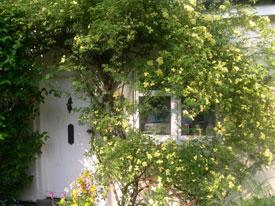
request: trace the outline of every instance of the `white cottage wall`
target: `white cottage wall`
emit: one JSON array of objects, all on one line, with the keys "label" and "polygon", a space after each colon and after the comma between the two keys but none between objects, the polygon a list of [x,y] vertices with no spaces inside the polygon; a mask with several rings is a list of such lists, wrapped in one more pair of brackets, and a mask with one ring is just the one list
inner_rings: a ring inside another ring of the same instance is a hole
[{"label": "white cottage wall", "polygon": [[[80,173],[87,161],[88,161],[83,154],[90,148],[90,136],[87,132],[87,126],[80,126],[78,123],[78,119],[79,113],[73,111],[69,113],[66,106],[68,96],[63,94],[61,98],[50,95],[46,96],[45,103],[40,105],[40,114],[34,124],[34,129],[43,132],[48,132],[49,138],[45,143],[41,149],[42,153],[38,154],[29,171],[30,174],[34,176],[33,183],[22,193],[21,200],[32,200],[43,199],[47,197],[49,192],[53,192],[59,197],[64,190],[64,188],[69,186],[71,182],[75,180]],[[45,88],[50,89],[52,84],[53,88],[59,88],[67,93],[72,95],[73,107],[85,106],[86,103],[73,94],[72,85],[71,81],[72,77],[64,75],[43,83],[40,88],[46,87]],[[275,164],[269,168],[257,173],[256,178],[259,182],[263,182],[271,185],[275,191]],[[267,7],[270,9],[258,9],[259,15],[266,15],[268,10],[272,22],[273,26],[275,26],[275,11],[274,7]],[[68,124],[74,124],[75,143],[72,145],[68,144]],[[115,205],[113,198],[113,194],[110,192],[106,205],[109,206]],[[127,90],[127,96],[131,97],[133,94]]]}]

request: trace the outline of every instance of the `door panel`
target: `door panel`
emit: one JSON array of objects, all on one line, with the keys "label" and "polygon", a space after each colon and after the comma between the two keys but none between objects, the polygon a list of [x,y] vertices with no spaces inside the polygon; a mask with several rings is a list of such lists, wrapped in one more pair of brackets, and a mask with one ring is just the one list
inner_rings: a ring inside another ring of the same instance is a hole
[{"label": "door panel", "polygon": [[[90,147],[89,143],[90,137],[86,130],[89,129],[85,126],[80,126],[78,123],[78,119],[79,113],[73,111],[69,114],[66,103],[68,102],[69,94],[72,98],[72,108],[83,106],[86,104],[73,94],[71,82],[71,78],[65,77],[46,82],[48,83],[42,86],[47,89],[54,88],[60,88],[68,94],[64,94],[60,97],[56,97],[52,95],[48,95],[45,99],[45,103],[40,108],[39,124],[41,132],[46,131],[50,137],[42,149],[41,161],[44,166],[44,171],[42,171],[42,177],[44,180],[44,192],[55,192],[58,197],[64,190],[64,188],[69,186],[71,182],[75,180],[83,168],[83,164],[85,160],[84,154]],[[68,143],[68,125],[73,125],[74,141],[73,145]]]}]

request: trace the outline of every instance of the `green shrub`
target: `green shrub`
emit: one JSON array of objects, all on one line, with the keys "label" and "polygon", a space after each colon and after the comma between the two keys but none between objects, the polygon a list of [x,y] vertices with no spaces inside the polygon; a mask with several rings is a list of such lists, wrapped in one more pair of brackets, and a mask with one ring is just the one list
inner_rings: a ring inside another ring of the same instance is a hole
[{"label": "green shrub", "polygon": [[45,134],[41,134],[32,131],[32,123],[37,110],[37,106],[43,99],[38,87],[38,83],[41,78],[41,70],[33,65],[33,61],[27,56],[31,49],[26,46],[30,40],[27,30],[28,26],[22,21],[23,13],[13,8],[7,8],[4,3],[0,3],[0,43],[1,47],[0,54],[0,139],[0,198],[11,197],[15,197],[24,186],[31,181],[31,177],[25,173],[27,169],[34,157],[42,145]]}]

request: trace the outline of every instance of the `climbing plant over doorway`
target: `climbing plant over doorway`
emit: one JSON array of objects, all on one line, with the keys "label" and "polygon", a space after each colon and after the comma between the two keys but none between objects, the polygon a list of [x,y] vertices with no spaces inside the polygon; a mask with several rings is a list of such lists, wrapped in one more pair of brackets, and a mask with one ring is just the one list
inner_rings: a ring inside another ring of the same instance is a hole
[{"label": "climbing plant over doorway", "polygon": [[[188,202],[197,205],[221,205],[232,191],[241,190],[241,182],[247,173],[252,173],[262,165],[271,163],[274,150],[274,99],[270,86],[272,82],[269,71],[274,68],[274,31],[270,27],[269,18],[256,16],[244,5],[231,5],[229,1],[206,6],[204,2],[189,0],[182,1],[172,0],[147,1],[133,0],[103,0],[93,1],[79,0],[71,1],[59,0],[54,2],[50,1],[41,1],[25,2],[26,9],[31,8],[32,20],[37,25],[35,29],[38,38],[47,37],[49,48],[61,50],[59,68],[76,74],[74,85],[77,91],[83,92],[90,100],[90,106],[83,109],[81,120],[90,126],[94,140],[90,155],[97,157],[95,177],[98,183],[99,192],[104,196],[107,192],[110,185],[116,188],[115,194],[118,205],[137,205],[141,202],[147,200],[147,204],[156,205],[164,205],[172,199],[180,201],[182,205]],[[142,92],[148,98],[153,90],[158,90],[158,96],[170,95],[183,100],[184,114],[193,120],[201,113],[213,107],[217,114],[215,119],[214,132],[211,138],[200,136],[178,144],[172,140],[160,142],[132,127],[131,117],[147,105],[136,104],[125,95],[129,90]]]}]

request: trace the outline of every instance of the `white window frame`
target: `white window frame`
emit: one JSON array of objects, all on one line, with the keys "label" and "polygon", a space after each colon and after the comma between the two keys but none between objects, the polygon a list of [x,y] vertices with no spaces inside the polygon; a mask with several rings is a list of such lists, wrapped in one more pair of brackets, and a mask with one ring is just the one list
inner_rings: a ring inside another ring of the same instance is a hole
[{"label": "white window frame", "polygon": [[[163,141],[168,139],[171,138],[176,141],[177,141],[180,134],[181,130],[179,123],[181,122],[181,119],[180,100],[173,95],[167,94],[161,94],[161,96],[167,96],[171,97],[170,102],[171,117],[170,120],[170,135],[163,135],[159,134],[149,135],[150,136],[159,140],[159,141]],[[139,111],[137,108],[137,110],[133,116],[133,124],[134,128],[139,129],[140,129],[140,124]],[[135,104],[138,104],[139,102],[139,98],[145,96],[144,94],[137,91],[135,91],[134,94],[134,100]],[[159,96],[159,91],[155,90],[153,90],[150,92],[150,96],[154,97],[155,96]]]},{"label": "white window frame", "polygon": [[[192,139],[197,137],[199,136],[193,135],[182,135],[181,132],[181,128],[182,108],[182,104],[181,99],[180,99],[173,95],[169,94],[161,94],[161,96],[169,96],[171,97],[170,102],[171,114],[170,125],[171,123],[170,129],[171,127],[170,135],[152,134],[148,135],[159,141],[164,141],[170,138],[171,138],[177,142],[180,142]],[[138,108],[132,118],[133,127],[137,129],[140,129],[140,121]],[[137,106],[139,102],[139,98],[145,96],[143,93],[136,91],[134,93],[134,102]],[[150,96],[160,96],[159,93],[161,93],[157,90],[153,90],[150,92]],[[202,136],[200,137],[204,137],[206,136]]]}]

